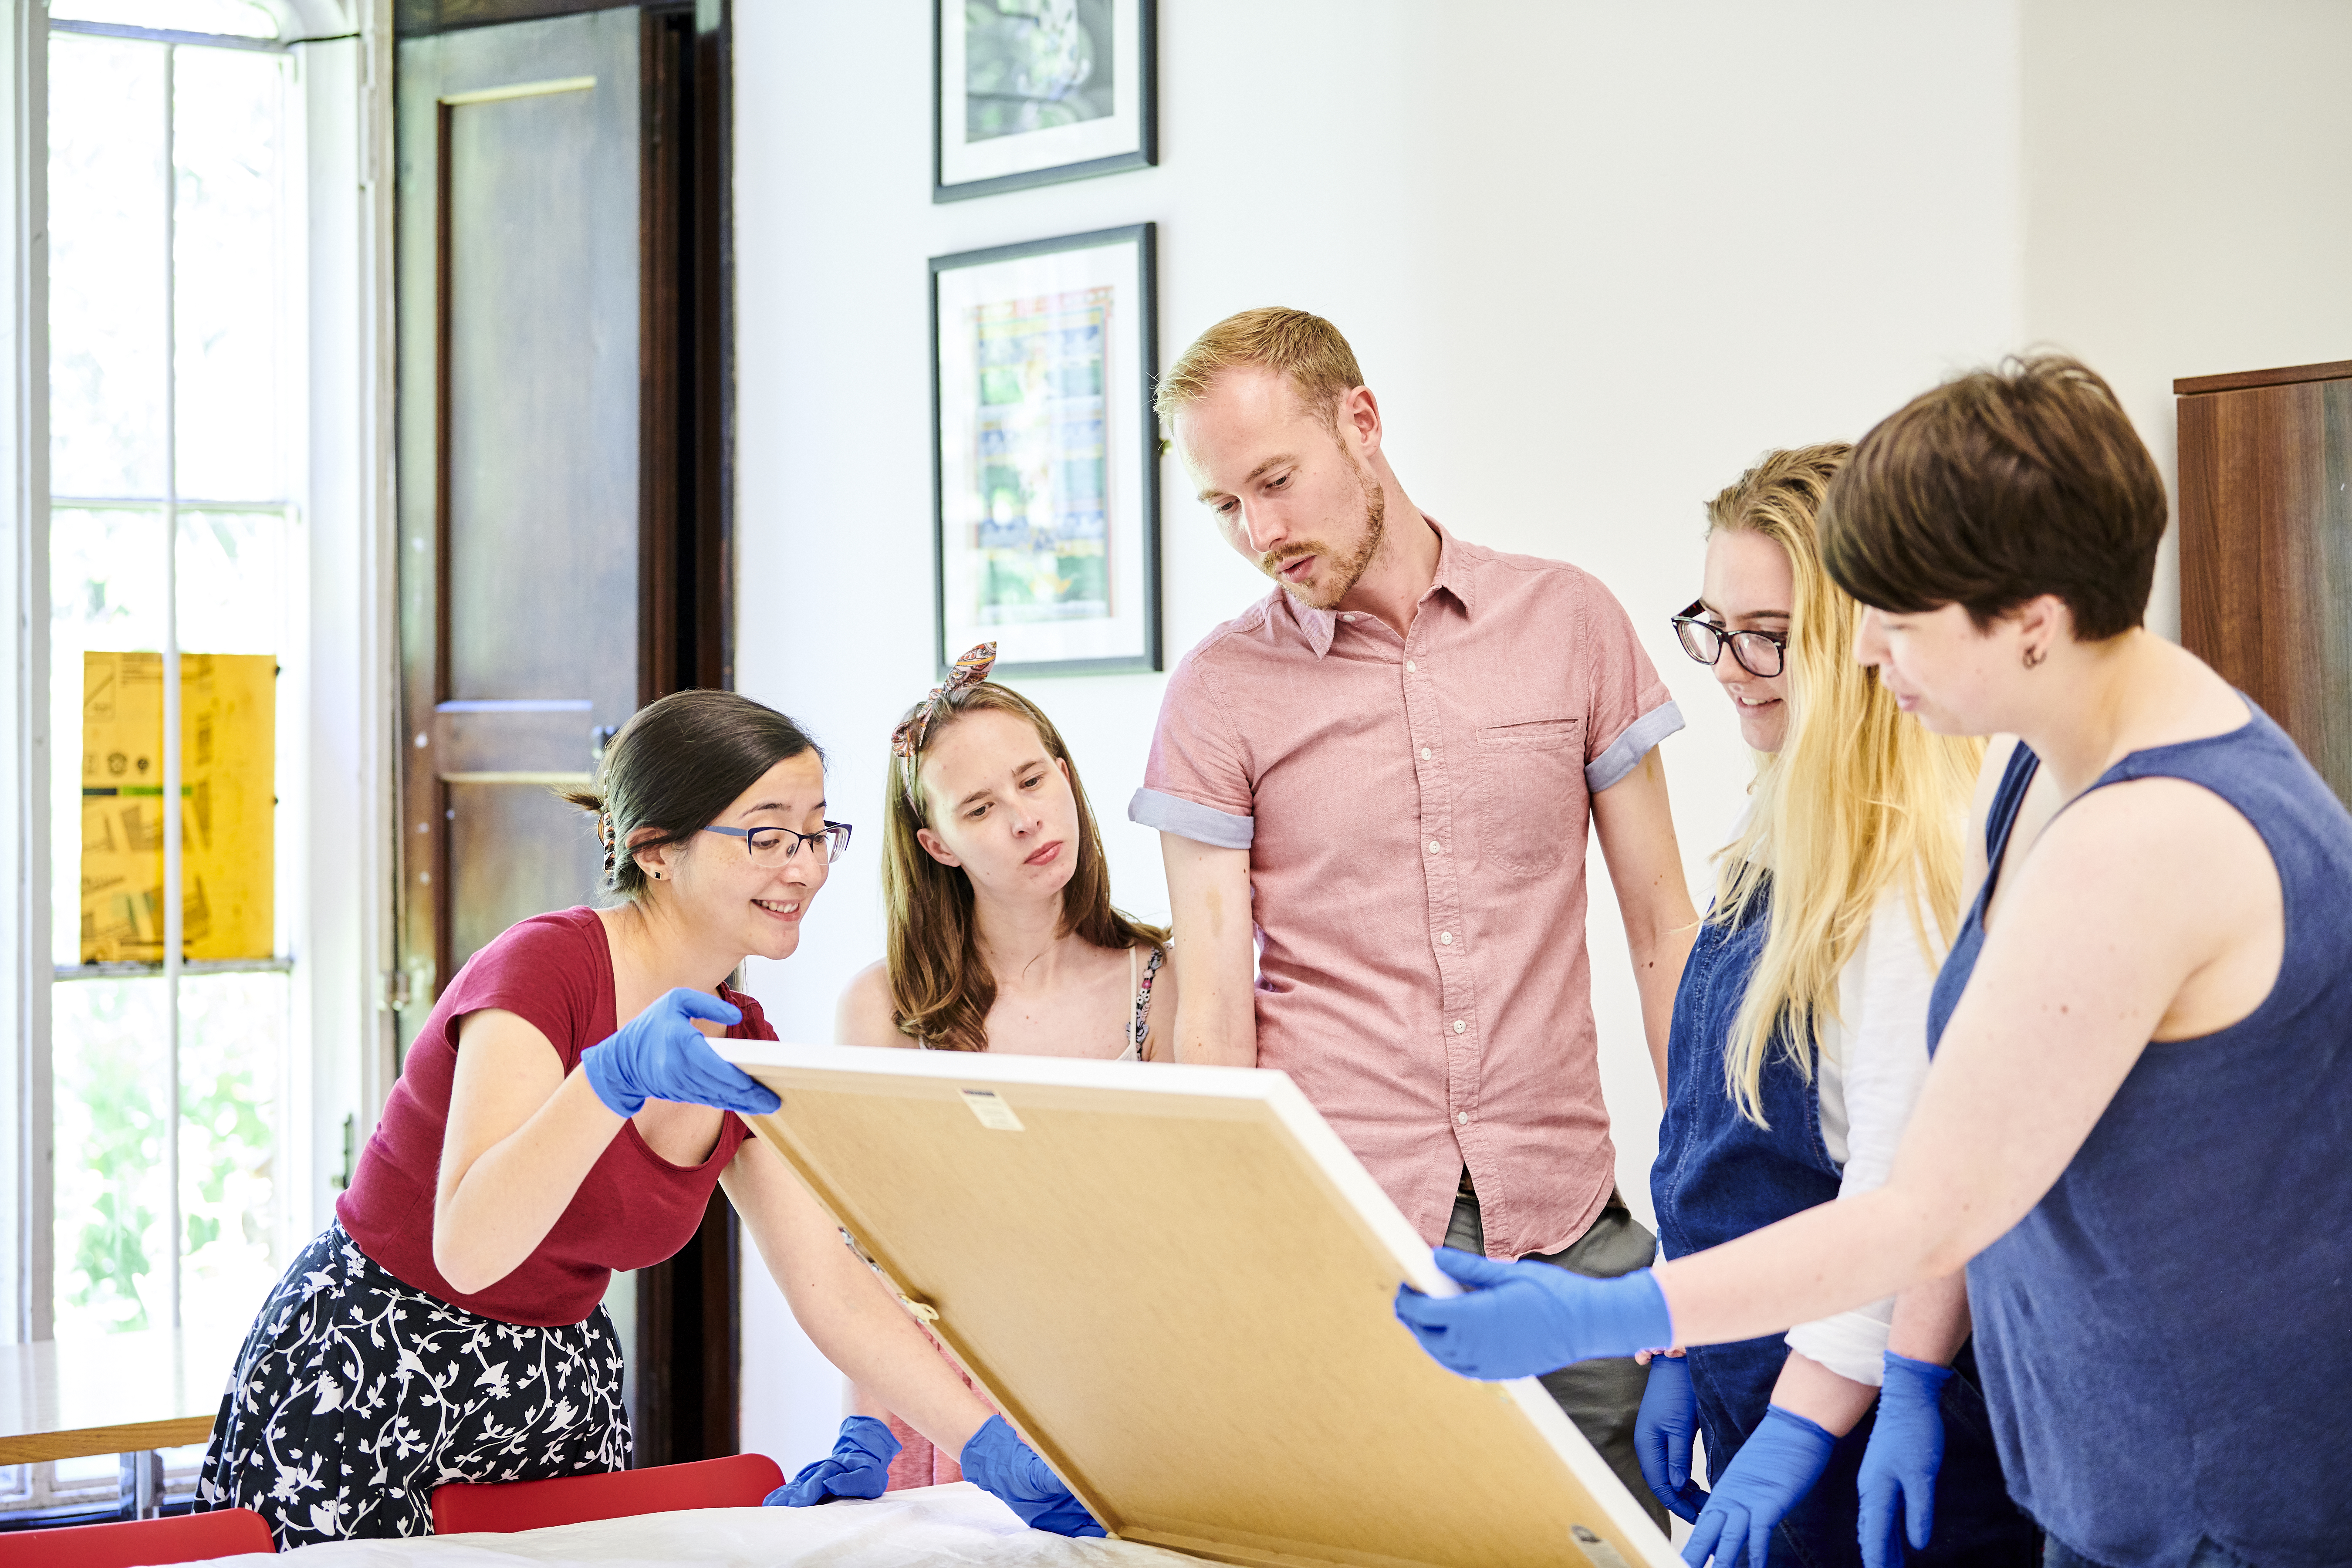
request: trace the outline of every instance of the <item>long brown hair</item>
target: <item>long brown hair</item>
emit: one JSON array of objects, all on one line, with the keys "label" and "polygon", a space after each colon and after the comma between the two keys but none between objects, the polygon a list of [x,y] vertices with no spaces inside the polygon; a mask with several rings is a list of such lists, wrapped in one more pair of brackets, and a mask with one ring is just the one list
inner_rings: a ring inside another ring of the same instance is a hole
[{"label": "long brown hair", "polygon": [[1064,889],[1060,934],[1076,934],[1097,947],[1119,952],[1139,944],[1164,946],[1168,932],[1134,920],[1111,906],[1108,868],[1098,829],[1069,750],[1055,725],[1034,702],[1006,687],[983,681],[925,700],[937,705],[922,738],[922,747],[908,757],[892,756],[886,785],[883,881],[887,925],[886,953],[894,1023],[900,1033],[940,1049],[982,1051],[987,1048],[985,1021],[995,999],[996,981],[979,948],[972,885],[961,869],[936,861],[917,838],[919,830],[930,826],[928,801],[918,786],[922,758],[962,714],[984,709],[1013,714],[1032,723],[1051,757],[1066,769],[1079,823],[1077,855],[1071,879]]}]

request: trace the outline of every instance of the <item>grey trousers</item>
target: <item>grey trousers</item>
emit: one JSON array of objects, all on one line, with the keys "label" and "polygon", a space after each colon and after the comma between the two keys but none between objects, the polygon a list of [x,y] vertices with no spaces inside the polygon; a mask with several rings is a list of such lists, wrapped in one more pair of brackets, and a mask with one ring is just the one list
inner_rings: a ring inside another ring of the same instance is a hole
[{"label": "grey trousers", "polygon": [[[1538,1380],[1663,1531],[1668,1527],[1668,1514],[1642,1477],[1634,1445],[1634,1426],[1648,1371],[1629,1358],[1586,1361],[1545,1374]],[[1613,1193],[1609,1205],[1584,1235],[1561,1251],[1521,1259],[1555,1266],[1590,1278],[1612,1278],[1648,1267],[1655,1259],[1655,1237],[1635,1220]],[[1485,1246],[1481,1210],[1465,1174],[1445,1237],[1446,1246],[1484,1255]]]}]

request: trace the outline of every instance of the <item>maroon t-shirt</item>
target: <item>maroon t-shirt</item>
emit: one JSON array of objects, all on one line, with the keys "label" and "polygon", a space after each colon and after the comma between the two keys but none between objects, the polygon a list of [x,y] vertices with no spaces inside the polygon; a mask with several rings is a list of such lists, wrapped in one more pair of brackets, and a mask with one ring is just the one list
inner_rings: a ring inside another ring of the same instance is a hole
[{"label": "maroon t-shirt", "polygon": [[[480,1293],[457,1293],[432,1261],[435,1196],[462,1019],[472,1012],[503,1008],[533,1025],[553,1044],[567,1075],[577,1068],[582,1052],[615,1033],[615,984],[607,936],[596,910],[578,907],[520,921],[472,957],[448,985],[407,1053],[404,1069],[335,1212],[362,1251],[404,1283],[480,1315],[517,1324],[547,1327],[582,1322],[601,1301],[614,1270],[644,1268],[673,1257],[698,1226],[717,1181],[750,1132],[738,1116],[726,1114],[715,1149],[699,1166],[677,1166],[650,1150],[631,1121],[615,1136],[545,1238],[521,1266]],[[729,1037],[775,1039],[755,999],[722,985],[719,995],[743,1011],[742,1022],[726,1031]]]}]

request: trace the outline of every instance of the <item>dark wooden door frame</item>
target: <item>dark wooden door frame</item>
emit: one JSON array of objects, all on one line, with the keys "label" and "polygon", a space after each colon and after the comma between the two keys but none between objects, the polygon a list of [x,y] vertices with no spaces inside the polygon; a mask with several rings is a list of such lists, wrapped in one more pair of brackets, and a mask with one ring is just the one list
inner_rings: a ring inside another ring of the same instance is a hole
[{"label": "dark wooden door frame", "polygon": [[[706,3],[644,6],[641,187],[641,473],[644,485],[640,679],[643,702],[685,688],[732,688],[731,434],[732,428],[729,7]],[[639,1467],[730,1455],[740,1445],[740,1229],[730,1203],[716,1193],[694,1239],[668,1262],[637,1273],[635,1422]]]},{"label": "dark wooden door frame", "polygon": [[[730,0],[659,0],[636,5],[641,16],[640,302],[640,528],[639,704],[693,687],[732,689],[734,668],[731,523],[733,436]],[[631,1415],[640,1468],[733,1454],[740,1445],[739,1224],[724,1194],[715,1194],[695,1236],[669,1262],[637,1272]],[[626,6],[634,0],[397,0],[395,36],[404,37]],[[448,866],[435,864],[436,990],[450,979]],[[448,451],[446,384],[437,387],[438,452]],[[450,358],[445,309],[436,347],[436,375],[446,380]],[[446,108],[440,134],[442,200],[448,191]],[[446,681],[449,649],[440,646],[436,663]],[[436,571],[446,571],[447,539],[436,552]],[[420,1019],[430,996],[413,1004]],[[448,299],[446,275],[436,295]]]}]

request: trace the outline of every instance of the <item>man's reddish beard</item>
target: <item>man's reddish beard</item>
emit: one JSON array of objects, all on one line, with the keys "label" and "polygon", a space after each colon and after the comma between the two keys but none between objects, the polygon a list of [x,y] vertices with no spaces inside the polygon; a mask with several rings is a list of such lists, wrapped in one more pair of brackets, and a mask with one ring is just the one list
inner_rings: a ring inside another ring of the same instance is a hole
[{"label": "man's reddish beard", "polygon": [[[1261,569],[1301,602],[1315,609],[1332,609],[1352,590],[1377,553],[1384,534],[1385,496],[1375,477],[1363,472],[1364,532],[1357,547],[1344,557],[1336,556],[1326,545],[1317,542],[1296,542],[1260,557]],[[1283,564],[1307,555],[1320,556],[1328,563],[1324,580],[1315,596],[1279,577]]]}]

